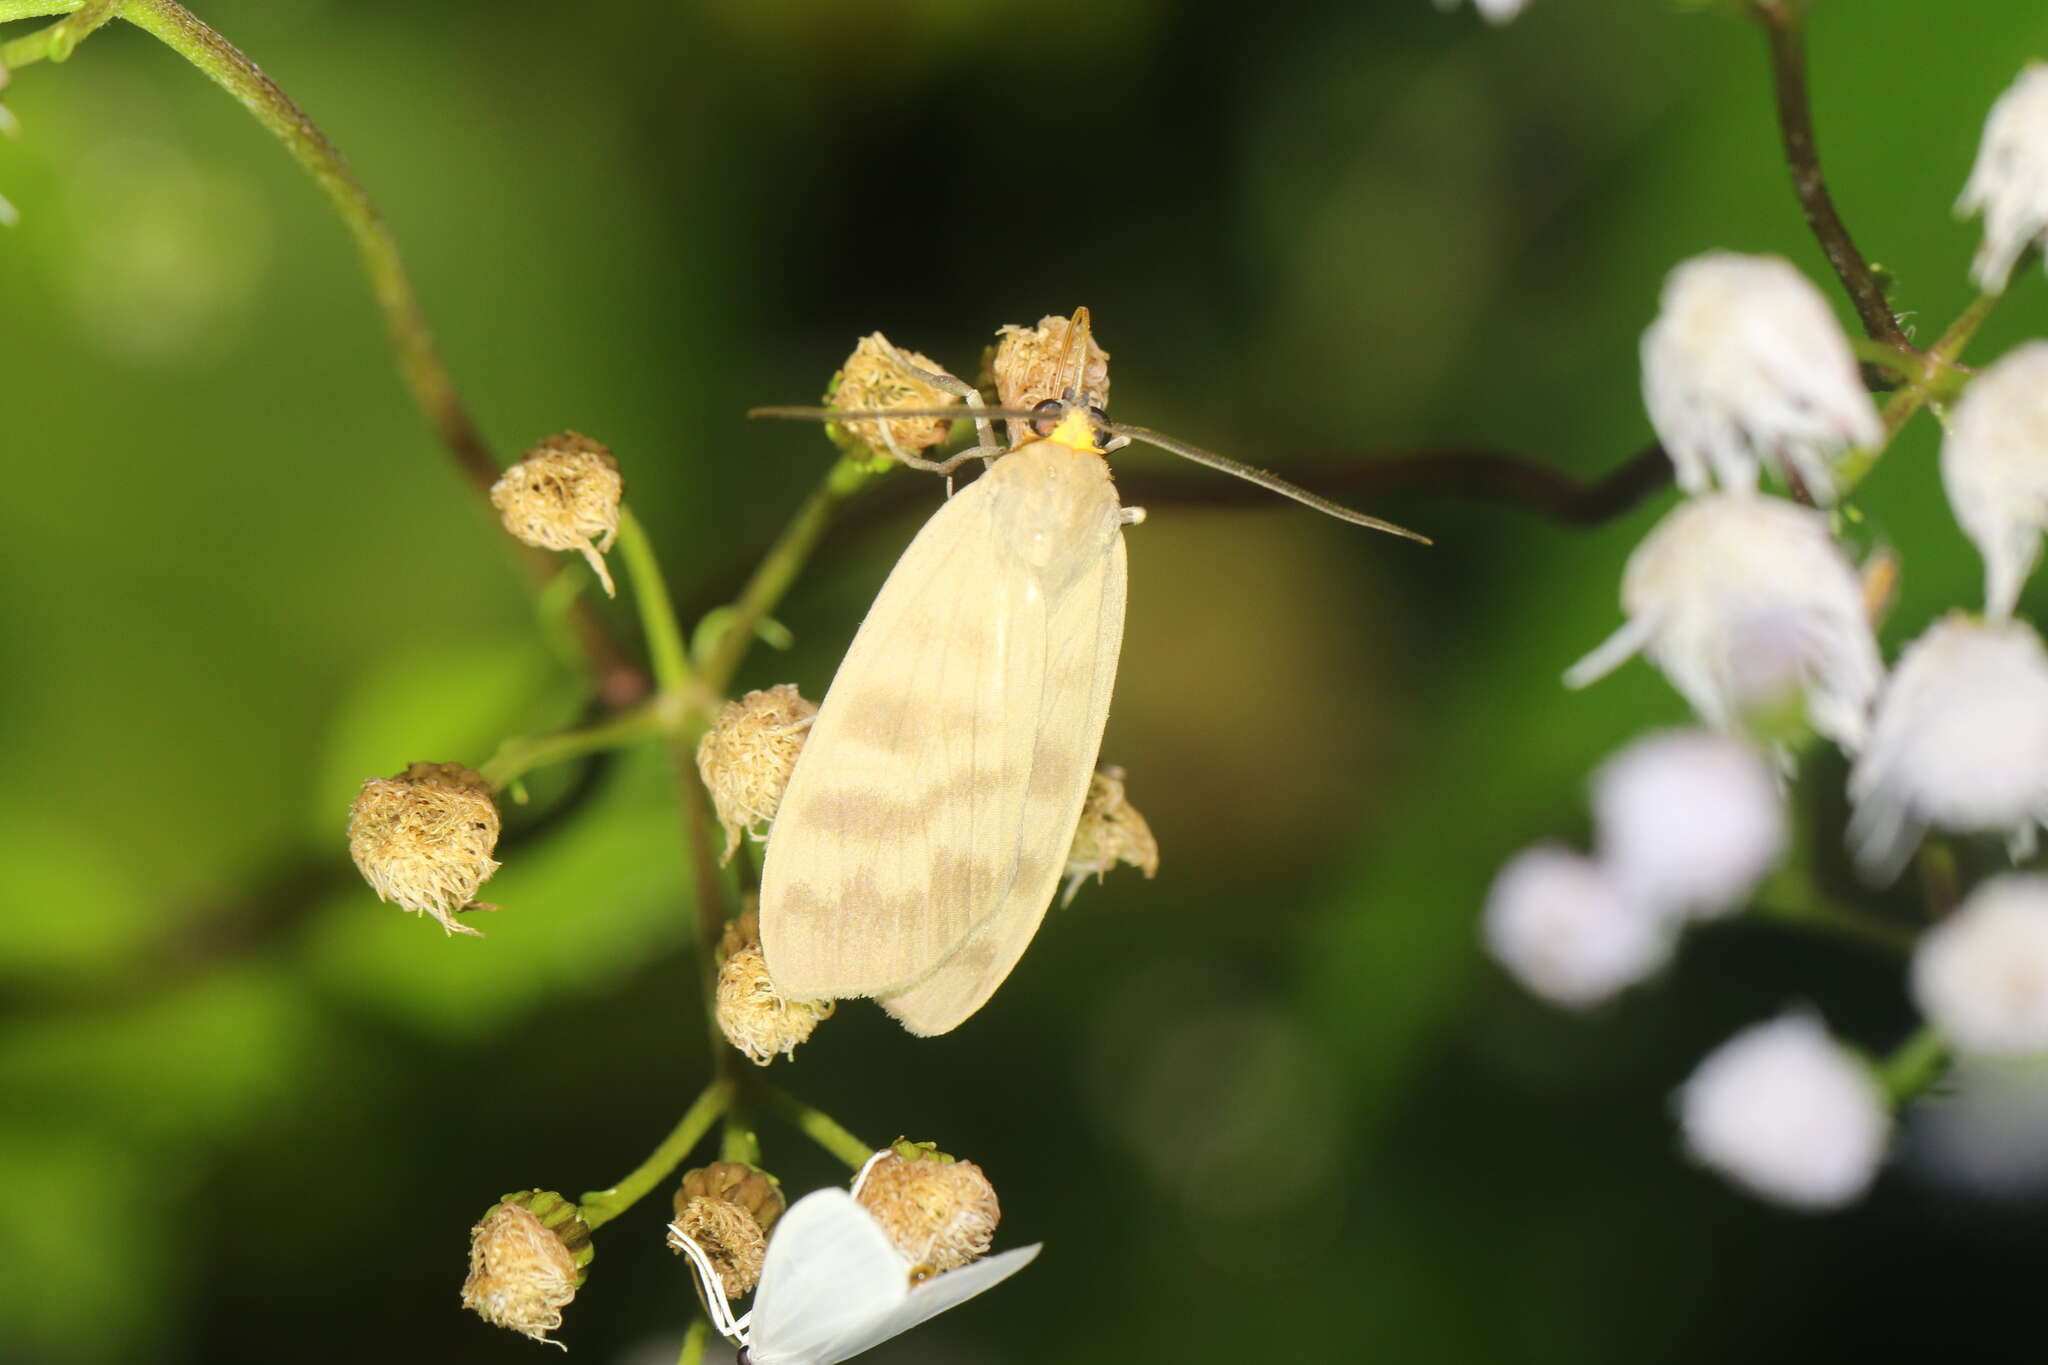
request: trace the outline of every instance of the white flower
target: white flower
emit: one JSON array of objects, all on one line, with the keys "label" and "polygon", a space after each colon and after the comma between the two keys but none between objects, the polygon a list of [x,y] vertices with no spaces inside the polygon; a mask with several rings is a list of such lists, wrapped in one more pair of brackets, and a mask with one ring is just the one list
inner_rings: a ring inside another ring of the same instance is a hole
[{"label": "white flower", "polygon": [[1826,300],[1790,263],[1779,258],[1713,251],[1678,265],[1666,278],[1658,316],[1641,340],[1643,388],[1648,414],[1686,492],[1697,493],[1716,483],[1733,493],[1755,491],[1760,463],[1797,478],[1819,503],[1832,503],[1836,491],[1830,459],[1847,446],[1875,446],[1883,440],[1882,423],[1860,379],[1855,358]]},{"label": "white flower", "polygon": [[1783,850],[1787,835],[1778,787],[1769,763],[1747,743],[1700,730],[1677,730],[1644,737],[1604,764],[1595,776],[1593,802],[1600,860],[1629,900],[1654,914],[1712,916],[1740,908]]},{"label": "white flower", "polygon": [[1637,911],[1594,861],[1554,846],[1542,846],[1522,852],[1500,871],[1489,894],[1482,923],[1488,951],[1531,992],[1564,1008],[1583,1009],[1598,1005],[1659,969],[1670,955],[1670,934],[1656,917]]},{"label": "white flower", "polygon": [[2018,621],[1984,622],[1952,612],[1904,650],[1880,701],[1869,747],[1851,769],[1848,790],[1854,809],[1849,827],[1850,844],[1865,875],[1882,882],[1894,877],[1929,825],[1958,833],[2007,831],[2016,858],[2032,852],[2036,825],[2048,824],[2048,653],[2031,627]]},{"label": "white flower", "polygon": [[1990,1055],[2048,1054],[2048,876],[2005,875],[1989,879],[1973,891],[1958,910],[1927,933],[1915,953],[1912,975],[1913,996],[1922,1011],[1960,1051]]},{"label": "white flower", "polygon": [[[1473,0],[1474,6],[1488,21],[1497,24],[1504,24],[1516,17],[1525,6],[1527,0]],[[1436,0],[1438,9],[1447,11],[1456,7],[1459,0]]]},{"label": "white flower", "polygon": [[2003,292],[2019,256],[2048,232],[2048,63],[2031,63],[1992,106],[1972,173],[1955,207],[1959,217],[1983,212],[1985,235],[1972,264],[1972,278],[1985,292]]},{"label": "white flower", "polygon": [[1723,731],[1738,731],[1748,719],[1804,692],[1805,712],[1814,729],[1854,752],[1866,737],[1870,705],[1883,679],[1883,669],[1865,609],[1860,579],[1829,535],[1825,515],[1775,498],[1706,494],[1683,501],[1649,533],[1627,562],[1620,597],[1627,624],[1567,672],[1565,685],[1578,689],[1604,676],[1639,650],[1660,669],[1708,725]]},{"label": "white flower", "polygon": [[1941,453],[1942,478],[1957,520],[1979,550],[1986,566],[1986,613],[1998,620],[2010,616],[2039,555],[2042,529],[2048,525],[2048,342],[2035,341],[2014,350],[1976,376],[1952,410]]},{"label": "white flower", "polygon": [[1884,1155],[1890,1123],[1881,1093],[1868,1071],[1835,1043],[1820,1022],[1804,1014],[1792,1014],[1741,1031],[1702,1061],[1677,1095],[1680,1124],[1690,1153],[1698,1160],[1765,1199],[1802,1210],[1830,1209],[1852,1202],[1866,1190]]}]

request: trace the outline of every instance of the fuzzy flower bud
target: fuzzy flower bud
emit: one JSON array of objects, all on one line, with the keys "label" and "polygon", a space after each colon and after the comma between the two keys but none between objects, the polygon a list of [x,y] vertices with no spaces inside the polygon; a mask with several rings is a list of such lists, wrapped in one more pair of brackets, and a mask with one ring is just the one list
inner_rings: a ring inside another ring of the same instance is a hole
[{"label": "fuzzy flower bud", "polygon": [[675,1218],[668,1229],[668,1245],[681,1254],[685,1239],[703,1253],[720,1278],[722,1290],[729,1300],[750,1292],[758,1284],[770,1232],[787,1205],[776,1181],[766,1173],[743,1163],[721,1161],[686,1174],[674,1198]]},{"label": "fuzzy flower bud", "polygon": [[1915,953],[1912,975],[1913,996],[1923,1012],[1960,1051],[1991,1056],[2048,1055],[2048,876],[2009,874],[1992,878],[1979,885],[1954,913],[1926,933]]},{"label": "fuzzy flower bud", "polygon": [[1754,492],[1761,464],[1799,480],[1820,504],[1832,503],[1836,491],[1830,459],[1848,446],[1875,446],[1883,440],[1882,424],[1861,379],[1853,353],[1824,297],[1794,266],[1780,258],[1711,252],[1678,265],[1666,279],[1658,316],[1641,341],[1644,398],[1651,420],[1686,492],[1697,493],[1716,483],[1731,493]]},{"label": "fuzzy flower bud", "polygon": [[785,999],[770,976],[760,944],[757,914],[751,912],[729,922],[720,946],[715,1010],[717,1023],[729,1042],[757,1065],[767,1066],[778,1054],[790,1058],[798,1045],[808,1040],[818,1023],[834,1014],[835,1000],[810,1001]]},{"label": "fuzzy flower bud", "polygon": [[559,1346],[547,1333],[561,1328],[562,1312],[587,1279],[587,1267],[594,1253],[589,1232],[572,1204],[553,1191],[536,1190],[506,1195],[472,1230],[469,1273],[462,1290],[462,1304],[490,1323]]},{"label": "fuzzy flower bud", "polygon": [[[989,364],[1000,407],[1030,409],[1045,401],[1065,398],[1079,360],[1082,388],[1099,406],[1107,403],[1109,388],[1108,353],[1096,342],[1085,315],[1081,317],[1078,331],[1074,320],[1048,314],[1033,328],[1009,324],[997,329],[1001,339]],[[1007,428],[1013,445],[1033,439],[1028,421],[1010,418]],[[1077,343],[1084,351],[1079,357],[1069,354]]]},{"label": "fuzzy flower bud", "polygon": [[1985,235],[1972,265],[1972,278],[1985,292],[2003,292],[2021,253],[2048,235],[2048,62],[2028,64],[2014,83],[1995,101],[1986,122],[1976,162],[1955,209],[1959,217],[1983,213]]},{"label": "fuzzy flower bud", "polygon": [[1558,847],[1540,846],[1517,855],[1497,875],[1486,902],[1482,927],[1487,949],[1528,991],[1555,1005],[1574,1010],[1593,1008],[1660,969],[1671,954],[1671,935],[1665,922],[1629,903],[1606,872],[1591,860]]},{"label": "fuzzy flower bud", "polygon": [[1942,479],[1957,520],[1979,550],[1986,567],[1986,614],[1999,620],[2010,616],[2038,558],[2043,528],[2048,526],[2048,341],[2024,344],[1978,374],[1952,409],[1941,452]]},{"label": "fuzzy flower bud", "polygon": [[1065,871],[1068,881],[1061,905],[1070,905],[1082,882],[1092,874],[1099,881],[1119,861],[1137,867],[1148,880],[1157,874],[1159,863],[1158,846],[1143,816],[1126,800],[1123,769],[1111,766],[1099,769],[1092,777],[1090,787],[1069,853]]},{"label": "fuzzy flower bud", "polygon": [[697,766],[727,840],[721,863],[730,861],[742,829],[759,841],[774,818],[817,710],[791,683],[749,693],[723,705],[712,728],[699,740]]},{"label": "fuzzy flower bud", "polygon": [[[828,396],[832,406],[851,411],[944,407],[959,402],[957,394],[932,382],[915,371],[947,376],[945,369],[919,352],[898,350],[879,331],[861,339],[842,367]],[[898,451],[914,454],[937,445],[947,439],[951,423],[947,418],[921,418],[886,421],[849,421],[838,425],[879,457]]]},{"label": "fuzzy flower bud", "polygon": [[1701,730],[1675,730],[1640,739],[1603,765],[1594,778],[1593,804],[1601,863],[1628,900],[1651,913],[1678,917],[1719,915],[1740,908],[1785,847],[1787,836],[1779,790],[1769,763],[1745,742]]},{"label": "fuzzy flower bud", "polygon": [[1566,673],[1566,686],[1577,688],[1596,681],[1640,649],[1712,728],[1731,733],[1803,696],[1808,723],[1852,752],[1860,748],[1868,732],[1870,706],[1883,680],[1883,667],[1868,618],[1861,580],[1830,536],[1825,515],[1775,498],[1703,493],[1680,503],[1646,537],[1627,562],[1620,598],[1628,623]]},{"label": "fuzzy flower bud", "polygon": [[1766,1200],[1800,1210],[1818,1211],[1847,1205],[1865,1192],[1884,1156],[1891,1123],[1878,1085],[1863,1064],[1839,1047],[1819,1021],[1803,1014],[1792,1014],[1743,1030],[1703,1060],[1676,1096],[1686,1146],[1696,1159]]},{"label": "fuzzy flower bud", "polygon": [[933,1143],[901,1139],[871,1160],[854,1189],[855,1199],[872,1215],[899,1251],[911,1262],[937,1275],[967,1264],[988,1252],[1001,1213],[996,1192],[980,1167],[939,1152]]},{"label": "fuzzy flower bud", "polygon": [[487,780],[461,764],[417,762],[391,779],[367,779],[352,807],[349,828],[350,851],[355,864],[382,901],[393,902],[414,913],[432,915],[449,934],[481,934],[453,917],[465,910],[496,908],[474,902],[475,892],[501,865],[491,857],[502,826]]},{"label": "fuzzy flower bud", "polygon": [[[1505,24],[1517,16],[1525,6],[1527,0],[1473,0],[1474,6],[1485,19],[1494,24]],[[1459,0],[1435,0],[1439,10],[1448,11],[1457,7]]]},{"label": "fuzzy flower bud", "polygon": [[1878,883],[1893,878],[1929,826],[1960,833],[2007,832],[2015,858],[2031,854],[2037,826],[2048,825],[2048,653],[2031,627],[2021,621],[1984,622],[1953,612],[1904,649],[1880,701],[1869,748],[1851,769],[1848,790],[1854,809],[1847,833],[1863,873]]},{"label": "fuzzy flower bud", "polygon": [[619,528],[623,483],[616,460],[605,445],[572,431],[549,437],[525,453],[519,461],[505,470],[490,492],[506,530],[523,543],[543,549],[580,552],[598,576],[608,596],[615,596],[615,588],[602,554],[610,549]]}]

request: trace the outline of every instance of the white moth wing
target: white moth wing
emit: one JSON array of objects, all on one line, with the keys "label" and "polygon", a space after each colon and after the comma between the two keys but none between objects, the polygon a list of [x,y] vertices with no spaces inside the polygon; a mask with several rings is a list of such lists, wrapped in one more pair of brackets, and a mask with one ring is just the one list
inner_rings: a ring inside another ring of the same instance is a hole
[{"label": "white moth wing", "polygon": [[862,997],[904,986],[933,970],[1001,900],[1011,884],[1036,699],[1042,690],[1044,602],[1033,581],[1010,570],[997,524],[998,481],[993,470],[941,506],[898,561],[855,637],[812,726],[773,825],[763,869],[761,924],[764,954],[778,988],[791,998]]},{"label": "white moth wing", "polygon": [[872,1217],[845,1190],[830,1188],[813,1192],[789,1207],[772,1232],[748,1324],[749,1353],[755,1365],[827,1365],[854,1352],[839,1350],[839,1344],[895,1310],[909,1294],[909,1266]]},{"label": "white moth wing", "polygon": [[[828,693],[782,800],[764,864],[761,935],[769,970],[786,996],[889,995],[915,986],[957,955],[982,923],[1003,916],[1006,959],[969,1006],[910,1007],[918,1018],[952,1016],[950,1022],[916,1031],[944,1032],[979,1006],[1021,954],[1058,878],[1099,744],[1121,634],[1124,575],[1118,502],[1101,457],[1040,441],[1013,452],[933,516],[891,573]],[[1020,876],[1047,884],[1024,925],[1007,911]]]},{"label": "white moth wing", "polygon": [[[933,1277],[909,1288],[902,1300],[834,1342],[828,1353],[806,1361],[804,1365],[832,1365],[868,1350],[995,1286],[1029,1264],[1042,1249],[1039,1243],[983,1258],[969,1265]],[[770,1364],[757,1354],[754,1358],[763,1365]]]},{"label": "white moth wing", "polygon": [[932,1035],[948,1032],[978,1010],[1008,976],[1035,935],[1061,879],[1099,753],[1120,652],[1127,594],[1127,557],[1121,535],[1114,534],[1055,609],[1046,629],[1047,655],[1018,841],[1016,875],[1004,900],[933,973],[907,989],[883,996],[880,1003],[913,1034]]}]

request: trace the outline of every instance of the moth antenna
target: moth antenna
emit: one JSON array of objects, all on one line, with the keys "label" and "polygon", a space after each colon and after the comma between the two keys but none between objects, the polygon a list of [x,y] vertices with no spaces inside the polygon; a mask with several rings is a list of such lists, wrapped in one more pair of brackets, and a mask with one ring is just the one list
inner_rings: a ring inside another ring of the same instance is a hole
[{"label": "moth antenna", "polygon": [[1429,537],[1391,522],[1359,512],[1310,492],[1272,473],[1142,427],[1114,422],[1113,431],[1157,447],[1191,461],[1247,481],[1344,522],[1396,535],[1426,545],[1434,544]]},{"label": "moth antenna", "polygon": [[752,419],[816,421],[833,421],[883,419],[1016,419],[1027,420],[1045,415],[1031,409],[993,407],[973,408],[957,405],[948,407],[871,409],[846,409],[818,406],[791,406],[778,405],[750,408],[746,415]]},{"label": "moth antenna", "polygon": [[1088,355],[1092,336],[1092,322],[1089,308],[1082,306],[1077,308],[1072,316],[1065,350],[1060,367],[1064,399],[1085,406],[1099,406],[1098,397],[1086,389]]}]

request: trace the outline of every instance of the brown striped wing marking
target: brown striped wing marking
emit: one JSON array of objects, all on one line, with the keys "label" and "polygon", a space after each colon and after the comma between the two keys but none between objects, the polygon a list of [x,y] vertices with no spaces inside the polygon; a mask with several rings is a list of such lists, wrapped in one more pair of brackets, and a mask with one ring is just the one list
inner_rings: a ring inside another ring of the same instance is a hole
[{"label": "brown striped wing marking", "polygon": [[1059,883],[1099,752],[1120,651],[1127,589],[1126,553],[1119,535],[1094,571],[1068,597],[1049,626],[1046,682],[1018,846],[1017,875],[1000,908],[975,928],[954,954],[915,986],[881,997],[884,1008],[914,1034],[933,1035],[948,1032],[976,1012],[1010,974],[1035,935]]},{"label": "brown striped wing marking", "polygon": [[[887,994],[918,982],[959,950],[976,927],[1006,905],[1019,871],[1019,852],[1041,740],[1049,658],[1061,657],[1048,632],[1070,627],[1071,599],[1088,574],[1072,575],[1071,556],[1104,538],[1071,522],[1099,517],[1106,498],[1113,540],[1115,499],[1105,471],[1076,463],[1075,453],[1041,443],[1012,453],[936,512],[898,562],[857,635],[815,721],[773,826],[763,872],[761,933],[770,973],[787,996],[813,998]],[[1020,517],[1028,540],[1056,548],[1054,574],[1019,553]],[[1047,481],[1061,497],[1042,496]]]}]

